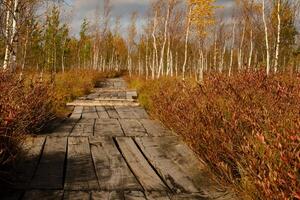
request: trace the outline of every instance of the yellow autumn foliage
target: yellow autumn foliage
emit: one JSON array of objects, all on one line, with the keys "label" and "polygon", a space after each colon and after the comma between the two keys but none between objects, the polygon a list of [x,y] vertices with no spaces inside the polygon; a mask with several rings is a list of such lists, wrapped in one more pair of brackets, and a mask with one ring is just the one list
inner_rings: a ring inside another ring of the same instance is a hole
[{"label": "yellow autumn foliage", "polygon": [[215,23],[215,10],[217,7],[215,4],[215,0],[189,0],[189,6],[191,6],[191,21],[192,23],[195,27],[199,35],[202,36],[207,34],[207,28]]}]

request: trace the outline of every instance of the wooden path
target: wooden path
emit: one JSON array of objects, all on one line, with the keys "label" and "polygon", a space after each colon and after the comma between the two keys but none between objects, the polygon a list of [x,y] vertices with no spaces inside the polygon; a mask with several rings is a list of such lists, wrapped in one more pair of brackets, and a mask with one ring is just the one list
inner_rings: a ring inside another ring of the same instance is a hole
[{"label": "wooden path", "polygon": [[58,126],[51,133],[27,139],[24,146],[24,157],[17,165],[17,174],[19,178],[11,188],[2,189],[0,199],[49,200],[63,199],[86,200],[173,200],[216,199],[221,200],[236,199],[233,195],[211,180],[206,166],[196,158],[192,151],[158,121],[151,120],[146,112],[136,101],[136,91],[126,89],[126,84],[123,79],[109,79],[99,84],[100,88],[95,88],[94,92],[69,104],[74,107],[72,115]]}]

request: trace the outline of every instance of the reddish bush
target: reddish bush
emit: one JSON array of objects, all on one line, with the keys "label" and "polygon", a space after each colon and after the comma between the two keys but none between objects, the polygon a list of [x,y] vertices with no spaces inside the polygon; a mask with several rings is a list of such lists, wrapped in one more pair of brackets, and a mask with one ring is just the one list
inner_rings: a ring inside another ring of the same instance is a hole
[{"label": "reddish bush", "polygon": [[147,103],[151,113],[184,138],[201,158],[205,160],[222,179],[235,184],[255,199],[287,199],[300,198],[300,76],[292,76],[278,75],[267,78],[263,72],[251,72],[229,77],[221,75],[211,75],[201,84],[197,84],[191,81],[184,82],[173,79],[165,79],[154,81],[149,81],[140,88],[142,101]]},{"label": "reddish bush", "polygon": [[9,73],[0,72],[0,145],[0,166],[3,167],[12,162],[18,149],[18,146],[22,140],[24,134],[31,132],[36,132],[44,123],[47,120],[53,116],[53,112],[51,112],[51,95],[49,86],[37,83],[26,87],[23,82],[18,80],[15,76]]},{"label": "reddish bush", "polygon": [[94,71],[72,70],[65,73],[56,75],[54,83],[50,83],[50,74],[44,74],[43,78],[45,79],[41,82],[36,73],[26,73],[24,81],[19,81],[19,77],[13,74],[5,72],[0,72],[0,157],[0,181],[1,179],[1,174],[6,166],[10,166],[16,158],[20,145],[24,140],[24,136],[30,133],[36,133],[53,117],[64,115],[66,114],[66,102],[70,101],[89,92],[93,87],[96,80],[100,78],[101,74]]}]

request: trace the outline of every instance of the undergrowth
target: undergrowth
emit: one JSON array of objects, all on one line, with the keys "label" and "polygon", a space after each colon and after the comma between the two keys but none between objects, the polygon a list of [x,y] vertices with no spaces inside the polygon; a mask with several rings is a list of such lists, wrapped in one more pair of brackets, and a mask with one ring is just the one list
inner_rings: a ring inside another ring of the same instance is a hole
[{"label": "undergrowth", "polygon": [[268,77],[262,72],[248,72],[229,77],[221,75],[209,75],[201,85],[191,80],[183,81],[172,78],[164,78],[153,81],[147,81],[136,78],[130,79],[130,86],[138,88],[141,102],[151,114],[183,137],[186,141],[201,158],[205,160],[219,178],[226,182],[236,186],[240,192],[253,199],[300,199],[300,76],[277,75]]}]

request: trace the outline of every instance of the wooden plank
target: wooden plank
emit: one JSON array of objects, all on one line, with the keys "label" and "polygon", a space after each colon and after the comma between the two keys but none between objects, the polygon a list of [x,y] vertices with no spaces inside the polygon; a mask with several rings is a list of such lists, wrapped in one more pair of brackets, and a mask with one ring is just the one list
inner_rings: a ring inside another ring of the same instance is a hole
[{"label": "wooden plank", "polygon": [[45,137],[28,137],[24,143],[22,149],[25,155],[21,155],[16,165],[16,172],[17,180],[15,186],[17,188],[25,189],[29,187],[30,186],[30,182],[36,170],[42,151],[45,140]]},{"label": "wooden plank", "polygon": [[159,121],[147,119],[141,119],[140,121],[145,129],[146,129],[148,135],[153,137],[160,136],[172,135],[172,132],[163,126]]},{"label": "wooden plank", "polygon": [[114,101],[106,100],[102,101],[92,100],[76,100],[73,102],[67,103],[67,106],[130,106],[135,107],[133,106],[138,106],[141,105],[137,102],[127,101],[118,100],[120,101]]},{"label": "wooden plank", "polygon": [[125,106],[115,106],[115,110],[117,111],[119,116],[120,116],[121,119],[137,119],[137,118],[134,111],[133,107]]},{"label": "wooden plank", "polygon": [[49,191],[41,190],[42,191],[37,190],[33,190],[31,191],[27,191],[22,199],[23,200],[55,200],[62,199],[63,197],[63,191],[57,191],[53,190]]},{"label": "wooden plank", "polygon": [[98,117],[97,110],[96,112],[96,107],[94,106],[87,106],[89,107],[84,107],[82,115],[82,118],[89,119],[97,119]]},{"label": "wooden plank", "polygon": [[135,119],[121,119],[119,120],[122,127],[126,136],[144,136],[146,135],[146,131],[145,129],[139,121]]},{"label": "wooden plank", "polygon": [[75,106],[75,107],[71,116],[69,117],[75,119],[80,119],[82,115],[83,110],[83,106]]},{"label": "wooden plank", "polygon": [[173,192],[180,193],[195,193],[210,194],[211,196],[217,194],[217,189],[216,191],[217,184],[214,183],[210,177],[209,169],[201,162],[197,158],[193,153],[187,146],[177,140],[179,139],[175,137],[144,137],[142,138],[136,138],[137,143],[148,159],[157,170],[164,179]]},{"label": "wooden plank", "polygon": [[117,94],[114,96],[100,98],[96,98],[95,101],[106,102],[106,101],[109,102],[113,102],[111,103],[118,102],[124,102],[128,103],[133,102],[137,102],[136,99],[130,99],[122,98],[122,96],[118,96],[118,94]]},{"label": "wooden plank", "polygon": [[126,94],[126,98],[129,99],[137,99],[138,96],[136,91],[127,91]]},{"label": "wooden plank", "polygon": [[81,136],[93,136],[94,132],[94,127],[95,121],[93,118],[91,123],[77,123],[71,133],[70,136],[76,137]]},{"label": "wooden plank", "polygon": [[100,119],[96,120],[94,132],[94,136],[108,136],[112,137],[119,136],[124,136],[124,134],[120,124],[118,120],[116,119]]},{"label": "wooden plank", "polygon": [[125,200],[146,200],[146,198],[143,192],[139,191],[125,191],[124,194]]},{"label": "wooden plank", "polygon": [[96,173],[98,178],[99,184],[101,190],[140,190],[142,189],[135,177],[130,170],[127,165],[125,161],[115,145],[112,138],[104,137],[106,138],[100,137],[91,137],[90,139],[92,156],[95,165]]},{"label": "wooden plank", "polygon": [[113,106],[105,106],[105,108],[110,118],[114,119],[118,119],[119,117],[118,113],[117,112]]},{"label": "wooden plank", "polygon": [[66,172],[65,185],[65,190],[88,190],[99,189],[98,181],[96,176],[94,167],[93,162],[91,156],[89,143],[88,138],[84,137],[70,137],[68,140],[67,168]]},{"label": "wooden plank", "polygon": [[104,107],[102,106],[97,106],[96,108],[98,115],[100,119],[108,119],[109,117],[109,116]]},{"label": "wooden plank", "polygon": [[147,113],[144,108],[137,106],[115,106],[115,108],[119,115],[121,119],[148,119],[149,117]]},{"label": "wooden plank", "polygon": [[146,194],[147,200],[170,200],[170,199],[167,193],[165,192],[149,191],[151,192],[146,192]]},{"label": "wooden plank", "polygon": [[76,123],[85,124],[94,124],[95,120],[96,119],[83,118],[81,119]]},{"label": "wooden plank", "polygon": [[89,192],[79,191],[65,191],[64,194],[63,200],[90,200],[90,194]]},{"label": "wooden plank", "polygon": [[91,200],[124,200],[124,196],[123,196],[122,192],[118,191],[106,192],[102,191],[104,192],[100,192],[96,191],[98,192],[93,192],[92,195]]},{"label": "wooden plank", "polygon": [[65,157],[66,155],[67,139],[66,137],[62,138],[56,137],[47,137],[42,157],[39,165],[37,170],[31,183],[31,187],[35,189],[63,189],[63,174]]},{"label": "wooden plank", "polygon": [[148,119],[149,117],[145,109],[141,107],[133,107],[134,112],[137,119]]},{"label": "wooden plank", "polygon": [[131,138],[118,137],[116,140],[120,148],[122,153],[131,169],[145,190],[150,191],[163,191],[167,190],[167,188],[164,184],[160,178],[151,167],[147,161],[137,147],[134,142]]},{"label": "wooden plank", "polygon": [[75,125],[78,121],[80,119],[71,118],[67,118],[69,119],[64,120],[59,127],[56,128],[53,133],[49,134],[52,136],[61,137],[65,137],[69,136]]}]

